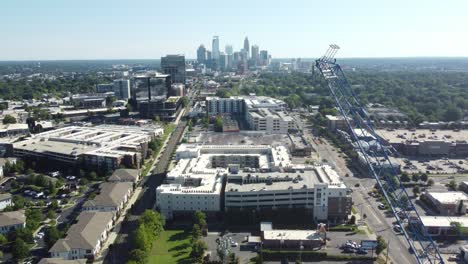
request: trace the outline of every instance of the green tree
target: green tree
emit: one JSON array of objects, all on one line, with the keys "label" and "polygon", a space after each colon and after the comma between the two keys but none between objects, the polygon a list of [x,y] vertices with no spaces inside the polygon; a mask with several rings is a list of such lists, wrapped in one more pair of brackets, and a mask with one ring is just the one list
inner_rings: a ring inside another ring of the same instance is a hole
[{"label": "green tree", "polygon": [[199,225],[199,226],[202,230],[207,228],[206,215],[206,214],[201,211],[198,210],[194,212],[194,223]]},{"label": "green tree", "polygon": [[383,237],[379,235],[378,237],[377,235],[377,239],[376,254],[378,255],[382,252],[387,248],[387,243]]},{"label": "green tree", "polygon": [[410,180],[410,179],[409,175],[405,172],[404,171],[401,175],[400,180],[403,182],[409,182]]},{"label": "green tree", "polygon": [[142,264],[146,263],[147,255],[148,254],[144,251],[140,249],[135,249],[130,252],[130,256],[131,260],[135,261],[137,263]]},{"label": "green tree", "polygon": [[18,260],[21,260],[29,256],[29,248],[25,242],[20,238],[18,238],[14,241],[12,249],[13,247],[12,253],[13,257]]},{"label": "green tree", "polygon": [[355,225],[356,223],[356,217],[353,215],[352,215],[348,223],[352,225]]},{"label": "green tree", "polygon": [[448,185],[448,187],[452,190],[457,190],[457,184],[455,180],[451,180]]},{"label": "green tree", "polygon": [[3,122],[3,124],[15,124],[17,122],[16,118],[8,114],[7,113],[4,117]]},{"label": "green tree", "polygon": [[412,181],[417,182],[421,179],[420,178],[419,174],[415,173],[413,174],[412,175]]},{"label": "green tree", "polygon": [[463,234],[464,230],[463,226],[461,222],[453,221],[449,223],[451,224],[450,225],[452,230],[455,234],[459,235]]},{"label": "green tree", "polygon": [[0,247],[4,246],[8,241],[6,237],[4,235],[0,234]]},{"label": "green tree", "polygon": [[52,182],[54,181],[49,181],[48,186],[48,191],[49,195],[55,195],[57,191],[54,183]]},{"label": "green tree", "polygon": [[54,211],[50,209],[47,211],[46,217],[47,215],[47,218],[53,220],[51,219],[55,219],[56,215]]},{"label": "green tree", "polygon": [[47,246],[49,249],[55,244],[58,239],[60,239],[61,235],[60,231],[58,230],[56,226],[51,226],[46,229],[44,237],[44,241]]},{"label": "green tree", "polygon": [[187,96],[183,96],[181,100],[182,104],[183,107],[187,107],[189,103],[189,100]]},{"label": "green tree", "polygon": [[88,173],[88,177],[87,178],[92,181],[97,179],[98,177],[97,173],[93,171],[92,171]]},{"label": "green tree", "polygon": [[433,179],[429,179],[427,182],[427,183],[429,186],[433,186],[434,184],[434,180]]},{"label": "green tree", "polygon": [[196,241],[200,239],[202,233],[199,225],[198,224],[194,224],[191,232],[192,240],[192,241]]},{"label": "green tree", "polygon": [[139,225],[135,232],[133,242],[133,246],[134,244],[135,248],[143,251],[146,252],[150,250],[151,244],[150,238],[148,236],[147,229],[146,231],[145,225]]},{"label": "green tree", "polygon": [[223,126],[224,122],[222,117],[218,116],[219,117],[216,117],[214,125],[214,130],[217,132],[223,132]]},{"label": "green tree", "polygon": [[401,206],[402,209],[406,209],[409,205],[409,200],[407,196],[406,195],[402,195],[400,198],[400,202]]},{"label": "green tree", "polygon": [[22,196],[18,195],[14,195],[12,199],[14,206],[13,205],[14,210],[19,210],[24,208],[26,200],[25,202],[25,200]]},{"label": "green tree", "polygon": [[461,119],[462,117],[462,113],[460,109],[454,105],[448,105],[443,115],[444,122],[445,121],[457,121]]},{"label": "green tree", "polygon": [[197,263],[201,263],[202,262],[202,258],[204,254],[204,252],[207,248],[207,247],[204,241],[199,240],[195,242],[194,242],[192,246],[192,249],[190,255],[193,261]]},{"label": "green tree", "polygon": [[416,196],[419,194],[420,194],[420,190],[419,186],[414,186],[412,190],[415,197]]},{"label": "green tree", "polygon": [[420,179],[422,180],[420,181],[427,182],[428,180],[428,175],[426,173],[422,173]]}]

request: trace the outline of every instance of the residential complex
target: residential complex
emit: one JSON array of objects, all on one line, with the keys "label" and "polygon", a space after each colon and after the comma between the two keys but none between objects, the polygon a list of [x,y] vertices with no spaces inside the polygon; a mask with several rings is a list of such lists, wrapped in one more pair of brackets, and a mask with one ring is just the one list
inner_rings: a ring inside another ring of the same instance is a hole
[{"label": "residential complex", "polygon": [[0,193],[0,211],[4,209],[9,206],[12,206],[12,195],[9,193]]},{"label": "residential complex", "polygon": [[0,234],[6,235],[7,234],[11,231],[15,230],[19,228],[24,228],[26,225],[26,219],[25,212],[22,210],[18,210],[20,211],[16,211],[6,212],[0,213]]},{"label": "residential complex", "polygon": [[145,157],[147,152],[149,142],[163,133],[163,129],[156,125],[138,126],[100,125],[93,127],[70,126],[55,130],[34,135],[25,140],[13,144],[13,151],[15,156],[37,159],[41,159],[58,162],[66,166],[73,165],[81,165],[110,170],[114,170],[121,165],[138,168]]},{"label": "residential complex", "polygon": [[268,97],[260,96],[234,96],[229,98],[211,97],[206,97],[206,103],[208,115],[219,115],[228,114],[239,117],[245,122],[251,130],[261,131],[265,131],[269,133],[288,133],[288,131],[296,128],[294,120],[286,113],[287,104],[280,100]]},{"label": "residential complex", "polygon": [[351,208],[351,200],[348,189],[343,183],[337,173],[327,165],[319,166],[309,166],[292,164],[289,152],[284,146],[248,145],[191,145],[183,144],[176,151],[177,166],[168,173],[167,180],[169,184],[164,184],[156,189],[156,206],[166,218],[171,219],[176,215],[199,210],[209,213],[216,213],[220,211],[252,210],[274,210],[284,208],[302,208],[310,212],[311,219],[341,222],[348,218]]},{"label": "residential complex", "polygon": [[122,210],[133,192],[133,182],[105,182],[100,185],[100,190],[98,195],[92,199],[87,201],[83,205],[82,210],[86,211],[113,212],[116,216],[120,215],[121,210]]},{"label": "residential complex", "polygon": [[83,212],[78,216],[77,223],[70,227],[65,238],[59,239],[52,247],[49,251],[51,258],[59,258],[71,260],[78,259],[93,259],[97,257],[113,225],[113,213],[109,212]]}]

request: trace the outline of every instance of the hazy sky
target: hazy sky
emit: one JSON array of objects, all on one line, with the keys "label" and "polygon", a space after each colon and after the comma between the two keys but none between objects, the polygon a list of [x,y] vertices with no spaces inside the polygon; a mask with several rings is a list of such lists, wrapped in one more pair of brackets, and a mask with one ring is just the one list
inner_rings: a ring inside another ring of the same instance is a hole
[{"label": "hazy sky", "polygon": [[212,35],[219,35],[221,48],[231,43],[236,51],[242,47],[244,37],[248,36],[251,44],[258,44],[260,48],[269,50],[273,57],[319,57],[331,42],[342,46],[337,57],[395,57],[418,56],[468,56],[468,0],[336,0],[332,1],[298,0],[263,1],[251,0],[188,0],[136,0],[132,1],[82,0],[78,1],[58,0],[3,0],[0,9],[0,60],[79,59],[108,59],[131,58],[154,59],[166,54],[183,53],[188,58],[195,58],[196,48],[203,42],[210,50]]}]

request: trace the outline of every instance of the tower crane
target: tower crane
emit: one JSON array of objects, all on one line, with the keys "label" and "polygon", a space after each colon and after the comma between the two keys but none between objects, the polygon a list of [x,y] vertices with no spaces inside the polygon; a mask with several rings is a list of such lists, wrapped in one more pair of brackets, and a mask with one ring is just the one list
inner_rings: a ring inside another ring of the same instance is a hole
[{"label": "tower crane", "polygon": [[[407,228],[402,228],[402,232],[410,248],[419,264],[435,264],[444,263],[437,246],[422,223],[421,218],[409,197],[407,192],[399,178],[398,173],[391,161],[389,157],[396,155],[396,151],[392,148],[387,146],[383,146],[380,138],[374,130],[369,117],[363,106],[360,103],[358,99],[339,64],[336,63],[335,55],[341,47],[335,44],[331,44],[325,54],[325,55],[315,61],[315,67],[327,83],[330,92],[338,108],[346,123],[356,148],[365,162],[370,173],[375,179],[396,220],[401,227],[404,227],[403,223],[407,222]],[[364,146],[358,135],[370,136],[374,139],[370,146]]]}]

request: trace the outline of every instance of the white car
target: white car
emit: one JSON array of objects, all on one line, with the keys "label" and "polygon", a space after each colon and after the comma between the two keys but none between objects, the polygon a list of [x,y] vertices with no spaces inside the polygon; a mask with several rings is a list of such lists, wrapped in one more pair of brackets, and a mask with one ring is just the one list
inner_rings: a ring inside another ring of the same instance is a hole
[{"label": "white car", "polygon": [[232,245],[230,246],[234,247],[238,247],[238,243],[236,242],[230,244]]}]

